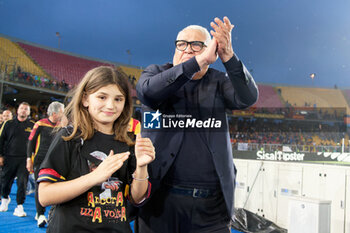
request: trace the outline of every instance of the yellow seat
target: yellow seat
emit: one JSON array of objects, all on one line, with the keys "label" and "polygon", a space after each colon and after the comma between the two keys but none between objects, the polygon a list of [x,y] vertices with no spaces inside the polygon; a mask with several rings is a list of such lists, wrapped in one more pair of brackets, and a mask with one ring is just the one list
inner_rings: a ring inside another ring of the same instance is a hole
[{"label": "yellow seat", "polygon": [[30,58],[22,48],[15,43],[5,38],[1,37],[0,38],[0,60],[1,70],[5,70],[6,67],[8,75],[12,72],[16,71],[16,70],[19,65],[21,67],[21,71],[26,72],[43,77],[49,78],[50,76],[39,66]]},{"label": "yellow seat", "polygon": [[295,87],[283,87],[281,86],[276,88],[281,89],[281,95],[285,102],[289,101],[288,102],[291,106],[296,107],[309,107],[326,108],[330,108],[334,109],[338,108],[341,109],[341,108],[345,109],[349,115],[349,107],[344,96],[341,91],[342,90],[337,89],[317,88]]}]

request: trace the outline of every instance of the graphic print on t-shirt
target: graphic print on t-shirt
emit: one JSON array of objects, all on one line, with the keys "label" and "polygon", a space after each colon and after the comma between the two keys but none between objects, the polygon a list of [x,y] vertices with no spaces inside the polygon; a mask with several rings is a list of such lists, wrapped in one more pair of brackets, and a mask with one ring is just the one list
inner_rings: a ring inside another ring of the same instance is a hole
[{"label": "graphic print on t-shirt", "polygon": [[[102,183],[101,187],[105,194],[102,196],[107,197],[112,197],[110,196],[106,196],[108,192],[110,195],[110,190],[117,191],[123,182],[117,178],[115,177],[110,177],[108,180],[108,181]],[[99,151],[95,151],[91,153],[90,154],[90,155],[99,160],[102,161],[107,158],[107,155],[103,152]],[[97,168],[98,164],[95,163],[89,160],[88,159],[88,164],[91,172]],[[102,195],[101,193],[100,197]]]},{"label": "graphic print on t-shirt", "polygon": [[[87,195],[88,205],[89,208],[81,208],[80,214],[83,216],[88,216],[92,217],[92,222],[102,223],[105,218],[109,221],[113,220],[116,221],[126,221],[126,215],[125,206],[122,187],[123,183],[119,178],[115,177],[110,177],[109,179],[91,190]],[[96,169],[99,164],[105,159],[107,158],[107,155],[103,152],[97,150],[90,153],[93,158],[88,160],[88,165],[91,172]]]},{"label": "graphic print on t-shirt", "polygon": [[93,152],[89,154],[94,158],[95,158],[99,160],[98,163],[99,161],[98,165],[96,162],[89,160],[88,159],[88,163],[90,170],[90,172],[94,171],[96,169],[100,162],[102,162],[106,157],[107,159],[107,155],[103,152],[99,151],[93,151]]}]

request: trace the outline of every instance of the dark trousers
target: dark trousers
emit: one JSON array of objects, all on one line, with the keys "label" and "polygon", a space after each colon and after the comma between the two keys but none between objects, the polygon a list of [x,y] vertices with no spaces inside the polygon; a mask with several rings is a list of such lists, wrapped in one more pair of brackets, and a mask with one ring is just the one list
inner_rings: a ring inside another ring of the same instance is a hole
[{"label": "dark trousers", "polygon": [[8,198],[9,195],[14,181],[15,177],[17,177],[17,195],[16,200],[18,205],[20,205],[24,203],[26,195],[26,189],[28,180],[28,176],[29,174],[26,168],[26,157],[5,157],[5,160],[2,173],[2,188],[1,193],[3,198]]},{"label": "dark trousers", "polygon": [[172,233],[205,232],[230,233],[230,219],[228,214],[223,196],[221,192],[214,196],[203,198],[195,197],[172,193],[165,186],[155,192],[151,199],[141,208],[139,218],[139,233]]},{"label": "dark trousers", "polygon": [[44,215],[46,209],[40,205],[40,203],[38,199],[38,188],[39,184],[35,181],[37,180],[40,166],[40,164],[38,165],[34,165],[34,169],[35,185],[35,198],[36,210],[38,214],[38,216],[43,215]]},{"label": "dark trousers", "polygon": [[2,172],[3,168],[4,167],[0,166],[0,197],[2,194]]}]

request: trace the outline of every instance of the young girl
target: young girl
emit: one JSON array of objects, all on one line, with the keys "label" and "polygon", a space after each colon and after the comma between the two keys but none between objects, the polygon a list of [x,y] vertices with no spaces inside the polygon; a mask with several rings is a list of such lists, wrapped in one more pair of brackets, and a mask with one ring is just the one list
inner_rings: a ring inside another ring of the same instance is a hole
[{"label": "young girl", "polygon": [[65,114],[72,126],[60,129],[50,147],[45,160],[43,161],[37,182],[39,182],[39,201],[43,206],[56,205],[52,219],[48,227],[48,232],[131,232],[126,213],[126,198],[134,204],[139,204],[147,198],[150,192],[150,186],[148,179],[147,165],[155,159],[155,151],[151,141],[147,138],[136,137],[136,143],[134,147],[132,141],[127,135],[128,126],[132,111],[132,104],[127,79],[117,70],[111,67],[102,66],[91,70],[87,73],[76,89],[71,101],[65,110]]}]

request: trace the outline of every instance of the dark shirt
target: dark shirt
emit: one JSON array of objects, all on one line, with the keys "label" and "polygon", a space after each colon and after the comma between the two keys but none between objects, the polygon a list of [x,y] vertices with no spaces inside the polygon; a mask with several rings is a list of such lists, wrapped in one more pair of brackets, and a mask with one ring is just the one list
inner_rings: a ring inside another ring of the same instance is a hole
[{"label": "dark shirt", "polygon": [[33,153],[34,153],[33,158],[34,156],[34,166],[38,164],[39,165],[44,159],[46,155],[48,149],[54,137],[53,130],[56,124],[51,122],[47,117],[36,122],[31,133],[29,137],[27,149],[27,158],[31,158]]},{"label": "dark shirt", "polygon": [[20,122],[17,118],[4,122],[0,131],[0,155],[5,157],[9,156],[13,157],[26,158],[26,148],[29,136],[31,132],[34,122],[28,119],[22,122]]},{"label": "dark shirt", "polygon": [[[208,143],[202,131],[197,131],[194,129],[185,130],[183,135],[182,144],[174,162],[170,168],[164,180],[166,184],[178,186],[198,188],[208,188],[215,189],[220,186],[220,182],[216,172],[211,153],[208,147]],[[178,91],[183,93],[184,98],[179,99],[179,105],[184,106],[184,112],[192,116],[192,118],[201,119],[206,118],[198,107],[198,86],[203,79],[193,80],[188,82]]]}]

